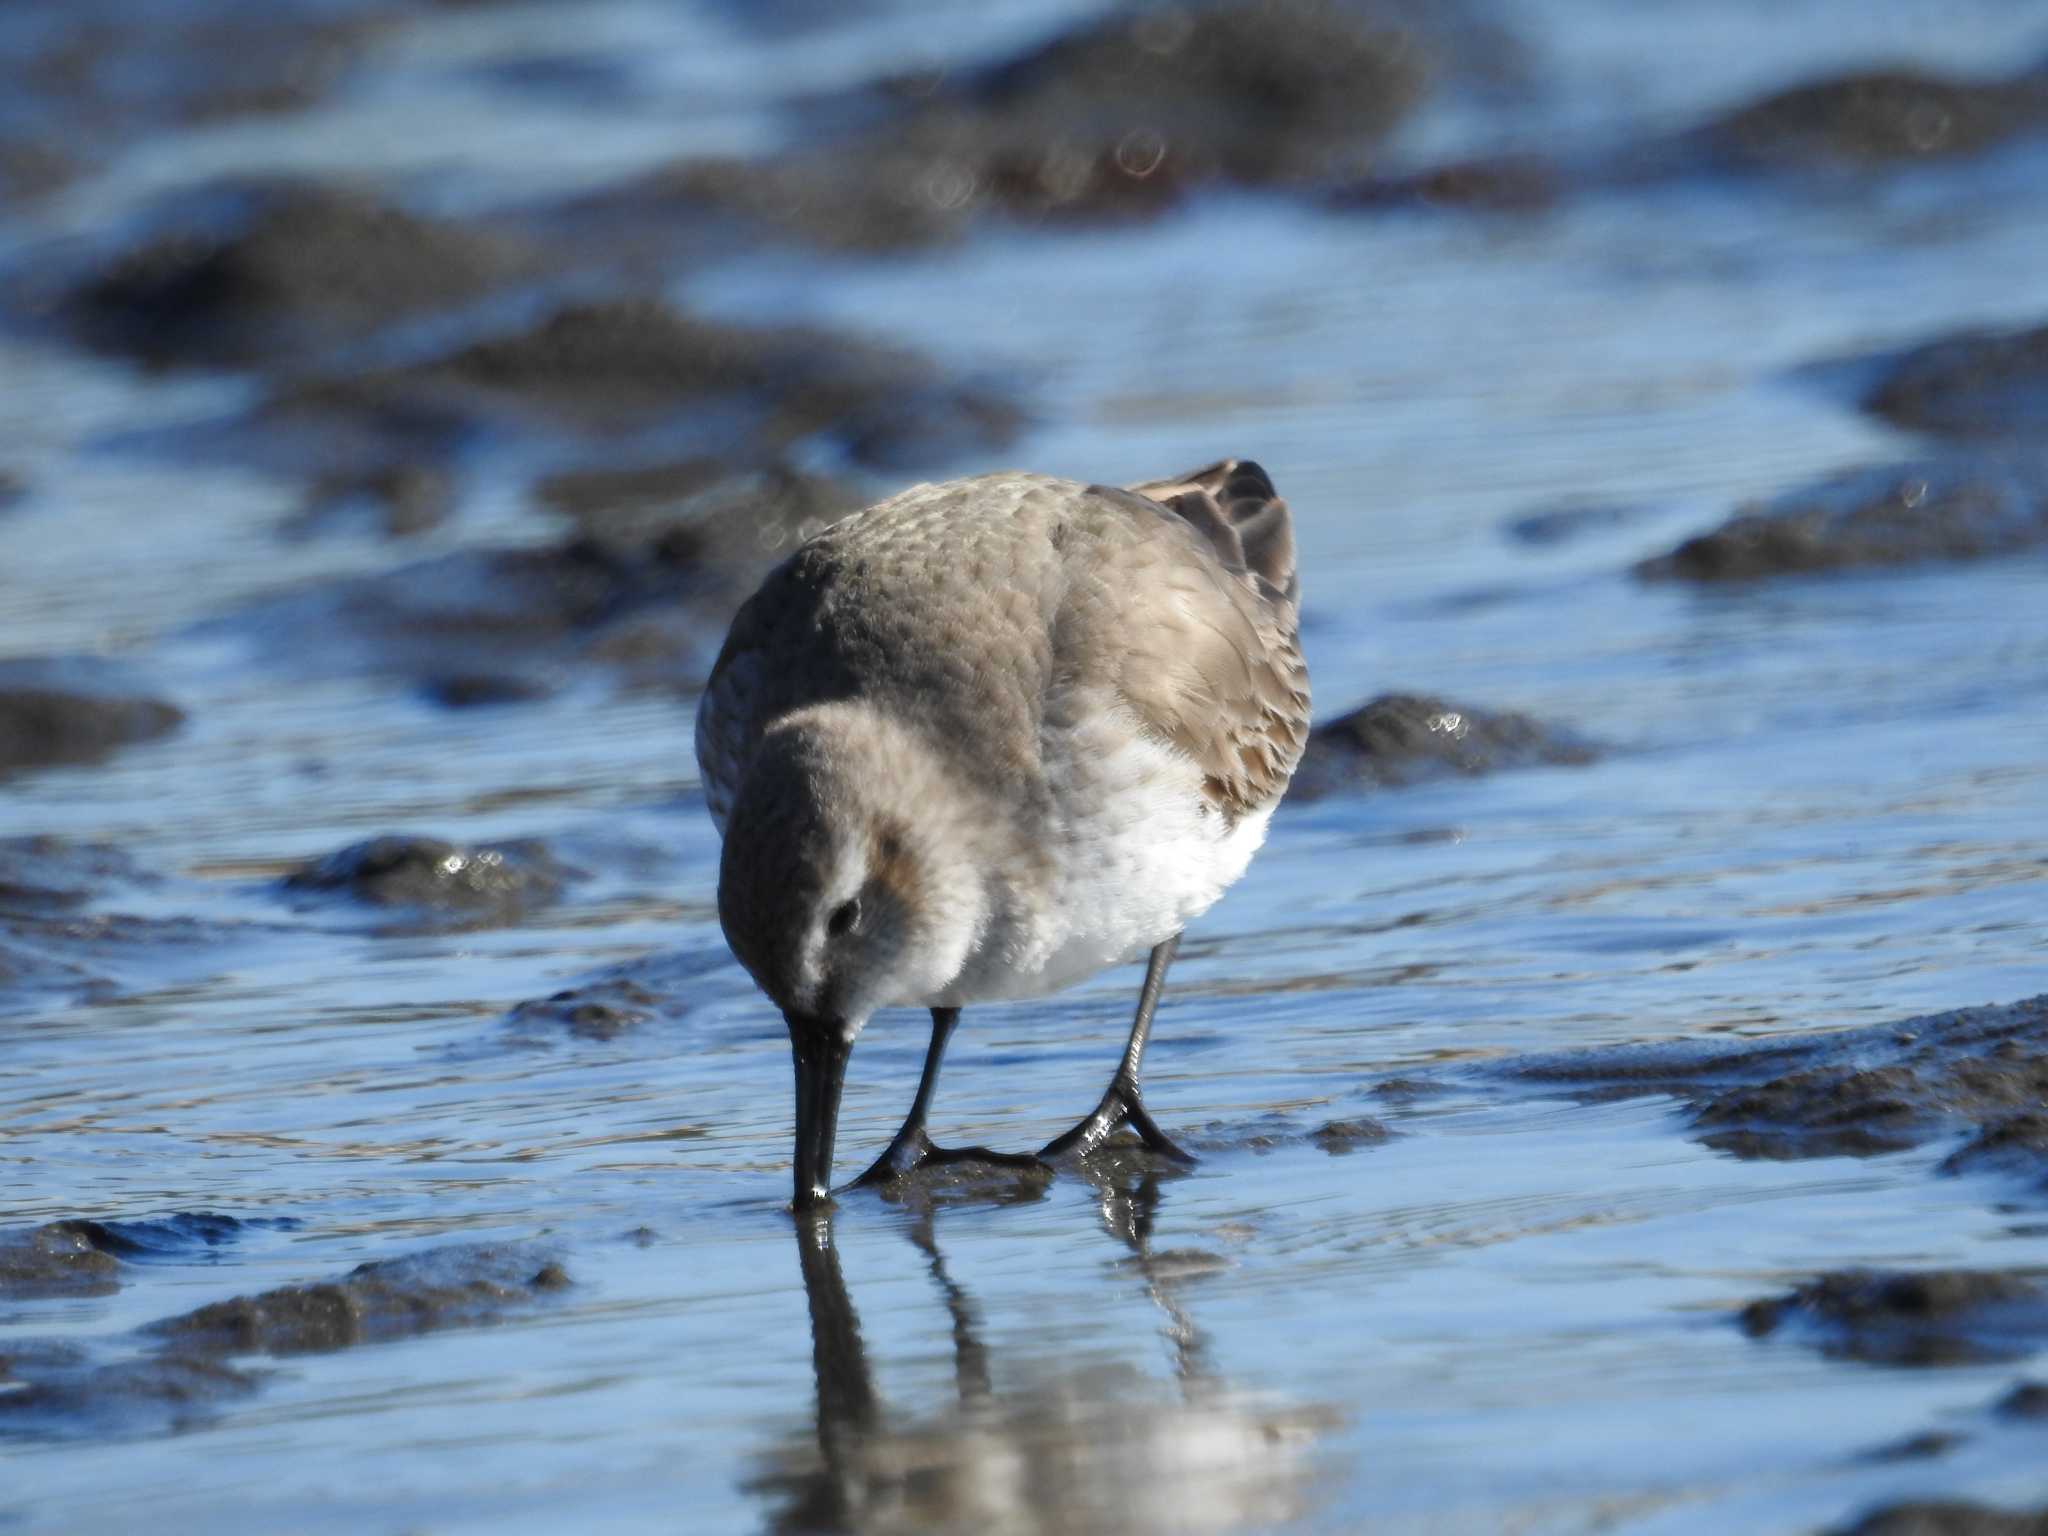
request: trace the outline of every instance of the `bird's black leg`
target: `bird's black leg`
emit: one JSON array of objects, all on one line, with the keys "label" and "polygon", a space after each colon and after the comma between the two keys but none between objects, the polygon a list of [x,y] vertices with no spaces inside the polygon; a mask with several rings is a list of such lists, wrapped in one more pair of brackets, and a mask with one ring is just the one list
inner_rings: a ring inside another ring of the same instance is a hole
[{"label": "bird's black leg", "polygon": [[1180,935],[1176,934],[1153,948],[1124,1056],[1098,1106],[1086,1118],[1042,1149],[1040,1156],[1047,1159],[1074,1153],[1086,1156],[1122,1125],[1129,1124],[1148,1149],[1181,1164],[1191,1164],[1196,1160],[1176,1145],[1159,1127],[1143,1106],[1139,1085],[1139,1071],[1152,1020]]},{"label": "bird's black leg", "polygon": [[983,1147],[949,1148],[933,1145],[926,1130],[927,1113],[936,1085],[945,1049],[958,1022],[960,1009],[935,1007],[931,1011],[932,1033],[915,1098],[905,1121],[884,1153],[854,1182],[861,1186],[887,1183],[928,1164],[972,1162],[1029,1169],[1043,1169],[1042,1160],[1030,1154],[998,1153]]}]

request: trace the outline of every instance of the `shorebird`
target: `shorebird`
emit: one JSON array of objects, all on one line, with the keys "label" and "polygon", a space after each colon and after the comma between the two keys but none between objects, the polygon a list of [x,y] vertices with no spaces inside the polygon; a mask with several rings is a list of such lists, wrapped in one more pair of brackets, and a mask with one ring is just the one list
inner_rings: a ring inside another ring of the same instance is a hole
[{"label": "shorebird", "polygon": [[[1246,870],[1302,752],[1308,724],[1308,681],[1297,638],[1298,585],[1289,510],[1259,465],[1232,459],[1181,477],[1118,489],[1014,471],[914,487],[831,526],[798,548],[739,610],[698,707],[695,742],[709,809],[723,836],[717,907],[730,948],[786,1018],[796,1074],[794,1206],[827,1202],[841,1087],[854,1039],[877,1008],[912,1004],[930,1009],[931,1039],[909,1116],[859,1183],[885,1182],[927,1163],[970,1159],[1019,1165],[1091,1150],[1125,1123],[1162,1156],[1190,1162],[1146,1112],[1138,1079],[1154,1011],[1182,930]],[[1123,1056],[1096,1108],[1034,1156],[934,1146],[925,1126],[945,1049],[967,1004],[1044,995],[1148,951],[1149,962]]]}]

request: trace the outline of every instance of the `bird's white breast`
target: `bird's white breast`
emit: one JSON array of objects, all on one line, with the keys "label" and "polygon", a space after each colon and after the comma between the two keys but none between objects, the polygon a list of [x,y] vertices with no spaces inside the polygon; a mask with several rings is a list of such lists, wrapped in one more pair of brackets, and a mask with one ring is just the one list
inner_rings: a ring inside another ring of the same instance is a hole
[{"label": "bird's white breast", "polygon": [[1147,733],[1121,710],[1098,710],[1049,726],[1044,749],[1053,809],[1041,841],[1042,865],[999,918],[951,993],[935,1002],[958,1005],[981,1000],[1042,996],[1136,956],[1173,935],[1213,904],[1244,871],[1263,840],[1271,808],[1230,822],[1203,797],[1200,771],[1188,757]]}]

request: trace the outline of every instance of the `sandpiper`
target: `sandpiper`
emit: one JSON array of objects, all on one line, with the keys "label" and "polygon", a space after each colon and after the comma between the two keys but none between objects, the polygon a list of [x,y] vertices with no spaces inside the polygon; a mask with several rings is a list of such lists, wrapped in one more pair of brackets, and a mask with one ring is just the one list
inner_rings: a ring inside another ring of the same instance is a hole
[{"label": "sandpiper", "polygon": [[[1120,489],[1013,471],[914,487],[822,531],[773,571],[737,615],[697,711],[696,746],[710,811],[724,838],[717,896],[731,949],[785,1016],[796,1066],[795,1206],[827,1201],[841,1086],[852,1043],[874,1010],[895,1004],[928,1007],[933,1027],[920,1082],[904,1126],[859,1182],[885,1182],[930,1161],[1021,1163],[1092,1149],[1124,1123],[1163,1156],[1186,1160],[1143,1106],[1138,1071],[1160,992],[1182,930],[1244,872],[1305,745],[1310,697],[1297,635],[1298,587],[1289,510],[1259,465],[1231,459],[1182,477]],[[924,1128],[945,1048],[967,1003],[1044,995],[1149,950],[1150,959],[1124,1054],[1097,1108],[1034,1157],[933,1146]]]}]

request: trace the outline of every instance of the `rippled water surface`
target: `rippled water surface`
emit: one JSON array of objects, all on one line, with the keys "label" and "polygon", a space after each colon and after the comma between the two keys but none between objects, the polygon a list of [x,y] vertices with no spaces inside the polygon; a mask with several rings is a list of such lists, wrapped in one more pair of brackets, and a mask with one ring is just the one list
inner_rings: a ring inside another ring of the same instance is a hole
[{"label": "rippled water surface", "polygon": [[[788,1215],[789,1058],[782,1025],[726,954],[712,908],[717,846],[697,788],[689,693],[578,677],[520,707],[454,712],[248,616],[279,595],[449,551],[549,537],[509,457],[477,463],[456,517],[401,547],[359,529],[281,540],[297,484],[144,446],[237,409],[249,387],[235,375],[153,376],[25,328],[0,339],[0,440],[32,493],[0,517],[0,655],[107,655],[187,711],[183,729],[105,761],[0,783],[0,832],[112,843],[138,863],[87,908],[196,927],[90,956],[100,985],[7,993],[0,1033],[0,1220],[234,1215],[233,1238],[127,1264],[111,1293],[0,1303],[0,1357],[33,1340],[131,1359],[156,1319],[454,1241],[532,1242],[572,1283],[491,1323],[330,1353],[247,1358],[256,1390],[131,1422],[0,1437],[0,1528],[30,1530],[969,1530],[1806,1531],[1909,1493],[2041,1502],[2040,1433],[1986,1424],[2012,1360],[1923,1369],[1849,1362],[1735,1326],[1742,1305],[1833,1268],[2048,1267],[2042,1210],[1993,1177],[1933,1178],[1948,1142],[1876,1156],[1746,1161],[1700,1144],[1670,1099],[1589,1100],[1489,1079],[1473,1063],[1564,1046],[1837,1029],[2048,991],[2048,563],[2041,557],[1705,589],[1632,580],[1628,567],[1756,497],[1916,450],[1807,365],[2048,311],[2048,150],[2037,143],[1870,182],[1672,180],[1591,188],[1538,215],[1323,211],[1304,199],[1217,192],[1139,226],[1003,232],[896,259],[774,254],[679,275],[677,300],[735,320],[812,320],[897,338],[1028,401],[1022,438],[943,472],[1015,463],[1100,480],[1133,480],[1235,452],[1266,464],[1296,512],[1319,717],[1400,688],[1568,723],[1597,759],[1283,806],[1252,872],[1188,934],[1147,1064],[1152,1109],[1204,1155],[1184,1178],[1107,1167],[1013,1201],[843,1199],[828,1233]],[[448,7],[391,32],[368,81],[299,116],[157,134],[0,230],[12,262],[224,170],[343,169],[480,209],[596,184],[683,152],[764,154],[778,145],[784,96],[842,89],[941,47],[976,57],[1071,22],[1086,6],[1005,4],[941,26],[911,5],[850,22],[792,4],[770,22],[622,0],[583,7]],[[1744,94],[1905,53],[1959,71],[2012,71],[2048,49],[2040,15],[1996,4],[1634,7],[1557,1],[1501,15],[1524,47],[1513,85],[1431,99],[1392,147],[1415,163],[1533,133],[1570,145],[1677,127]],[[969,1011],[934,1114],[942,1139],[1034,1146],[1093,1103],[1128,1018],[1135,967],[1051,1000]],[[385,832],[542,841],[572,871],[563,898],[500,927],[389,930],[376,913],[280,892],[294,863]],[[841,1129],[842,1173],[887,1140],[916,1081],[924,1021],[878,1019],[856,1051]],[[661,1000],[639,1023],[582,1030],[517,1005],[618,974]],[[549,97],[487,66],[564,51],[599,61],[619,88]],[[1507,525],[1558,507],[1612,508],[1574,538],[1532,545]],[[1964,1438],[1934,1459],[1872,1459],[1873,1448],[1946,1428]],[[1387,1136],[1313,1133],[1370,1116]]]}]

